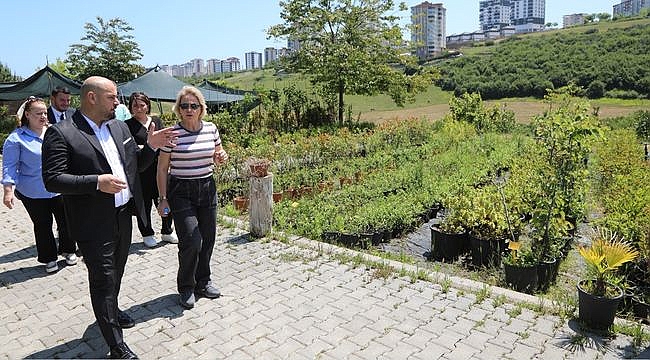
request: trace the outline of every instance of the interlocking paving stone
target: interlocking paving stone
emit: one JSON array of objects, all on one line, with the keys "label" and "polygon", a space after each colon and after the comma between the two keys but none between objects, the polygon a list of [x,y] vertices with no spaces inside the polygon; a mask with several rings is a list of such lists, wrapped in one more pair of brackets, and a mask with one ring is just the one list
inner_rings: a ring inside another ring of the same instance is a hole
[{"label": "interlocking paving stone", "polygon": [[[578,330],[576,326],[549,313],[538,313],[516,304],[524,300],[535,306],[539,301],[534,297],[453,277],[431,274],[432,279],[450,279],[453,285],[444,293],[441,285],[402,277],[377,278],[372,267],[342,263],[333,255],[339,253],[352,257],[358,255],[354,251],[295,237],[287,242],[249,240],[245,224],[238,227],[218,227],[218,236],[212,260],[213,280],[224,295],[218,299],[199,298],[194,309],[184,310],[179,306],[175,280],[177,268],[177,245],[164,243],[153,249],[144,248],[134,220],[133,240],[120,295],[120,307],[137,320],[134,328],[124,330],[126,342],[141,358],[152,359],[196,358],[201,359],[470,359],[583,359],[631,357],[631,338],[624,335],[606,339]],[[81,261],[75,266],[65,266],[61,259],[59,272],[48,276],[37,262],[31,227],[22,204],[18,202],[16,209],[0,209],[0,232],[5,240],[0,245],[0,359],[31,358],[95,358],[107,356],[108,350],[95,323],[89,300],[86,267]],[[420,271],[412,265],[390,263],[396,270]]]}]

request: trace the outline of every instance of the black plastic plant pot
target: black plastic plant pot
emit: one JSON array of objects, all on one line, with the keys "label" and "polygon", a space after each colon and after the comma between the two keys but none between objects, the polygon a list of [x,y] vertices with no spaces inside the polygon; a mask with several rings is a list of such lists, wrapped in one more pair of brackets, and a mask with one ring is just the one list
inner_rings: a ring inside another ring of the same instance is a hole
[{"label": "black plastic plant pot", "polygon": [[607,330],[613,324],[619,302],[623,295],[623,291],[619,287],[612,284],[607,284],[607,287],[616,288],[617,296],[611,298],[603,296],[596,296],[585,291],[584,289],[588,283],[595,280],[581,280],[577,286],[579,298],[579,320],[590,328],[597,330]]}]

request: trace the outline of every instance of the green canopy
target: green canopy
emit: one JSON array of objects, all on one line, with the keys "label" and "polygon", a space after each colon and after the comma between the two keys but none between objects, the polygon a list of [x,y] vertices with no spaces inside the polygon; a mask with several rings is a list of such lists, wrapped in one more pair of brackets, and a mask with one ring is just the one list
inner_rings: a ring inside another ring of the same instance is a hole
[{"label": "green canopy", "polygon": [[[151,100],[169,102],[174,102],[178,93],[182,87],[190,84],[180,81],[158,67],[156,67],[149,70],[145,73],[134,80],[124,83],[118,85],[118,91],[122,97],[128,98],[131,93],[140,91],[145,93]],[[230,103],[240,101],[244,99],[244,93],[229,92],[196,86],[203,94],[208,105],[214,105]]]},{"label": "green canopy", "polygon": [[46,66],[28,78],[21,82],[15,83],[0,84],[0,101],[10,101],[23,100],[31,96],[46,98],[50,96],[53,89],[58,86],[66,87],[70,90],[71,94],[78,95],[80,91],[81,84],[57,72],[48,66]]}]

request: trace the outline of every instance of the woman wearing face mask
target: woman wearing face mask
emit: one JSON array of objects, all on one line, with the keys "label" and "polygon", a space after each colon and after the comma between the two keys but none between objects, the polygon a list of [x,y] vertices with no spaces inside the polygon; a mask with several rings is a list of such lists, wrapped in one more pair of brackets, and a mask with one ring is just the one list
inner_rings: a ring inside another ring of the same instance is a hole
[{"label": "woman wearing face mask", "polygon": [[158,161],[157,182],[160,195],[158,209],[160,216],[166,216],[171,211],[179,240],[178,245],[179,269],[177,276],[177,285],[180,296],[180,305],[187,309],[193,308],[195,301],[195,293],[210,298],[220,297],[220,291],[212,284],[211,277],[210,261],[216,237],[216,221],[217,199],[216,186],[213,176],[214,164],[224,163],[229,157],[222,147],[220,136],[215,124],[201,120],[207,113],[206,102],[201,92],[196,87],[184,86],[177,96],[174,111],[181,120],[174,128],[178,135],[176,147],[161,147]]},{"label": "woman wearing face mask", "polygon": [[[76,249],[76,244],[69,238],[65,223],[64,208],[60,194],[48,192],[45,188],[42,176],[41,148],[44,134],[49,125],[46,104],[42,99],[31,97],[18,109],[17,116],[20,120],[20,126],[7,137],[3,147],[3,174],[2,181],[4,193],[3,200],[4,205],[12,209],[15,203],[15,198],[21,200],[33,223],[38,261],[45,264],[46,273],[52,273],[58,270],[57,258],[60,253],[68,265],[73,265],[77,264]],[[56,221],[59,234],[59,240],[58,247],[52,230],[53,216]]]}]

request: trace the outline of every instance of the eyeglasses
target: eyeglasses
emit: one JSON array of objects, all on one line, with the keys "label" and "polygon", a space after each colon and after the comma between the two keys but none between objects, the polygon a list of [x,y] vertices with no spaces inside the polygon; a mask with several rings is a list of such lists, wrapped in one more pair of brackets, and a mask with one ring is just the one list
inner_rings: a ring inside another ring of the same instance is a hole
[{"label": "eyeglasses", "polygon": [[201,104],[191,103],[182,103],[178,106],[183,110],[186,110],[190,108],[193,110],[196,110],[202,107],[202,105]]}]

